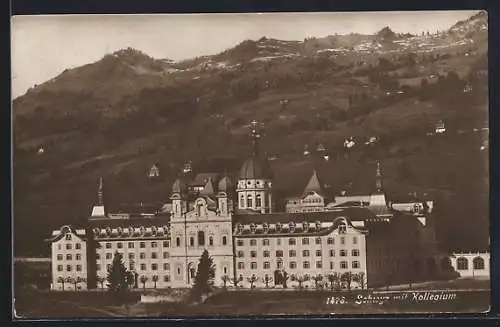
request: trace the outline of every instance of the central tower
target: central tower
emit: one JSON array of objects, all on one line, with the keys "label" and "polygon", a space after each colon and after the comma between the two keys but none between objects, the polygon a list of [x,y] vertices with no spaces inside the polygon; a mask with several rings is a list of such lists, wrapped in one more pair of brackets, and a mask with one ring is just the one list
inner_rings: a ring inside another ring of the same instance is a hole
[{"label": "central tower", "polygon": [[256,213],[272,213],[272,172],[268,161],[266,157],[261,155],[259,151],[259,141],[262,135],[263,124],[254,120],[249,124],[253,147],[252,156],[245,161],[240,170],[238,178],[237,190],[238,202],[237,207],[240,211],[243,210]]}]

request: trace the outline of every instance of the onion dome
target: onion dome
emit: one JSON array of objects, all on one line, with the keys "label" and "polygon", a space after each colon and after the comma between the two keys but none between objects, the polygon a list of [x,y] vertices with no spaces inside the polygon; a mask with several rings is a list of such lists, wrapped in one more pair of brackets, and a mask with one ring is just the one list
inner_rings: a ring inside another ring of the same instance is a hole
[{"label": "onion dome", "polygon": [[182,193],[184,192],[186,188],[186,184],[182,180],[178,179],[173,183],[172,188],[172,193]]},{"label": "onion dome", "polygon": [[224,176],[219,182],[218,187],[218,191],[227,193],[232,191],[232,184],[231,180],[228,176]]},{"label": "onion dome", "polygon": [[272,179],[272,171],[268,161],[265,159],[261,159],[255,156],[253,156],[245,161],[240,170],[239,177],[241,179]]}]

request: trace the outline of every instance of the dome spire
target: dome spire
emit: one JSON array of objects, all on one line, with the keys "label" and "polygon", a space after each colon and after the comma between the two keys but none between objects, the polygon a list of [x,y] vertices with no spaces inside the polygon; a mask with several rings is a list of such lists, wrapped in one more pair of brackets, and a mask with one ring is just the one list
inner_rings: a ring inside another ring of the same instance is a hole
[{"label": "dome spire", "polygon": [[376,189],[377,193],[381,193],[383,188],[382,181],[383,178],[381,170],[380,162],[381,161],[377,160],[376,181]]},{"label": "dome spire", "polygon": [[98,192],[98,206],[102,206],[104,205],[103,194],[103,177],[101,176],[99,177]]},{"label": "dome spire", "polygon": [[253,156],[258,156],[259,152],[258,145],[260,139],[262,135],[263,123],[259,122],[255,120],[252,120],[249,126],[252,140],[253,148]]}]

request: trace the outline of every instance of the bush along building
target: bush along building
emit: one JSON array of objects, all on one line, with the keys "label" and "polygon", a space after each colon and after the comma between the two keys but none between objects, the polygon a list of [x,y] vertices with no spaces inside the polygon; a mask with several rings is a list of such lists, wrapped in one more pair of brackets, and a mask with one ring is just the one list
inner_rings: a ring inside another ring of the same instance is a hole
[{"label": "bush along building", "polygon": [[[214,282],[216,286],[305,288],[322,287],[348,289],[374,287],[456,276],[450,257],[437,251],[431,201],[417,201],[406,203],[390,203],[386,200],[380,163],[377,164],[373,194],[328,197],[323,190],[317,174],[313,172],[311,179],[300,196],[289,200],[285,212],[275,212],[273,193],[273,174],[267,159],[259,154],[258,147],[259,134],[254,127],[252,131],[253,152],[236,174],[220,173],[189,174],[183,173],[172,185],[170,200],[160,209],[147,213],[142,212],[123,214],[108,213],[104,205],[102,178],[99,183],[98,201],[89,218],[79,226],[64,226],[53,232],[49,241],[52,248],[52,290],[65,290],[107,288],[106,276],[116,252],[121,254],[124,266],[135,277],[131,284],[134,288],[185,288],[193,286],[199,259],[206,248],[215,265]],[[204,186],[198,187],[202,179]]]}]

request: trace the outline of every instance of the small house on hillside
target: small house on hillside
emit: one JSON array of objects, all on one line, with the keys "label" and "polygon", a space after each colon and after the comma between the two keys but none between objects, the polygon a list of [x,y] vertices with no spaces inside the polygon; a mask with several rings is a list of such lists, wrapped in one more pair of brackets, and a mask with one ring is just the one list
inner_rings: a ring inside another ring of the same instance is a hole
[{"label": "small house on hillside", "polygon": [[445,124],[443,120],[439,120],[436,124],[435,129],[435,133],[437,134],[441,134],[446,132]]},{"label": "small house on hillside", "polygon": [[158,165],[159,164],[153,164],[149,171],[148,176],[150,178],[156,178],[160,176],[160,171]]},{"label": "small house on hillside", "polygon": [[37,154],[40,155],[44,153],[45,151],[43,147],[44,146],[40,146],[38,150],[37,149]]}]

